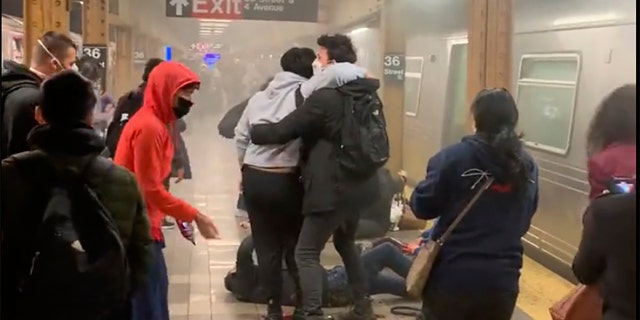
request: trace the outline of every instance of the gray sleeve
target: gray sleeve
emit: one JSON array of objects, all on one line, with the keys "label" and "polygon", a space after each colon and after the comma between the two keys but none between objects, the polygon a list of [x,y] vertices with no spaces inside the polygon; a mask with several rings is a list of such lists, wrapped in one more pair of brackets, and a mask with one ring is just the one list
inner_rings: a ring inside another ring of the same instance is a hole
[{"label": "gray sleeve", "polygon": [[301,85],[301,94],[306,99],[316,90],[328,87],[335,87],[343,85],[348,82],[360,78],[364,78],[366,75],[366,70],[351,63],[336,63],[326,67],[323,71],[315,75],[310,79]]},{"label": "gray sleeve", "polygon": [[249,121],[248,112],[249,108],[247,107],[244,111],[234,131],[238,160],[241,167],[244,162],[244,159],[246,151],[250,141],[250,125]]}]

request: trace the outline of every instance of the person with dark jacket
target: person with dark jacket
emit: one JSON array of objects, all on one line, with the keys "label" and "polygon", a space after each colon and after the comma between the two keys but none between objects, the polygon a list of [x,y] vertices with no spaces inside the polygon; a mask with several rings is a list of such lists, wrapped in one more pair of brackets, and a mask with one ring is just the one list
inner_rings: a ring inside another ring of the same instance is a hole
[{"label": "person with dark jacket", "polygon": [[629,193],[606,193],[592,200],[583,217],[584,221],[582,236],[573,264],[573,272],[579,282],[588,285],[596,285],[603,300],[602,320],[628,320],[637,319],[637,195],[635,189]]},{"label": "person with dark jacket", "polygon": [[[322,312],[322,267],[319,260],[321,252],[332,234],[334,245],[344,263],[354,297],[354,308],[340,318],[347,319],[375,319],[368,293],[367,282],[364,269],[354,242],[359,219],[359,209],[378,196],[377,176],[373,175],[367,179],[358,179],[342,178],[338,171],[337,159],[334,151],[341,144],[340,131],[344,116],[344,108],[345,100],[371,95],[375,96],[379,85],[379,80],[359,78],[346,83],[337,88],[323,88],[312,93],[301,107],[292,112],[277,123],[267,124],[254,124],[250,133],[252,143],[258,145],[286,143],[297,138],[302,138],[303,151],[301,155],[304,192],[302,211],[305,216],[296,249],[296,262],[299,269],[303,293],[302,310],[304,315],[294,319],[333,319]],[[318,40],[319,47],[318,59],[322,65],[347,62],[355,64],[356,54],[350,39],[346,36],[338,34],[333,36],[323,35]]]},{"label": "person with dark jacket", "polygon": [[636,84],[630,84],[619,87],[612,92],[602,101],[593,118],[587,134],[588,176],[589,184],[591,188],[589,196],[591,199],[601,194],[606,188],[611,178],[626,179],[635,179],[636,171],[636,152],[637,126]]},{"label": "person with dark jacket", "polygon": [[50,30],[37,40],[37,44],[33,49],[33,56],[30,67],[25,66],[9,60],[3,61],[2,86],[2,134],[1,155],[2,159],[17,153],[29,150],[27,139],[28,134],[38,123],[35,109],[39,103],[40,95],[40,86],[43,80],[58,72],[75,67],[76,53],[77,48],[73,41],[65,35]]},{"label": "person with dark jacket", "polygon": [[[91,84],[73,71],[65,71],[44,82],[42,90],[43,94],[40,110],[45,124],[35,127],[29,135],[28,145],[35,150],[26,153],[41,153],[48,157],[52,164],[79,172],[103,150],[104,142],[90,126],[96,101]],[[18,164],[16,158],[10,157],[2,161],[2,183],[1,222],[0,226],[2,239],[1,259],[3,312],[3,319],[14,319],[14,317],[4,317],[18,307],[16,302],[19,275],[29,269],[36,241],[35,232],[40,225],[42,209],[50,198],[51,187],[44,187],[48,183],[30,183],[31,179],[25,176],[25,172],[42,170],[34,167],[29,168],[30,163]],[[133,174],[121,167],[113,166],[106,172],[84,171],[88,186],[93,190],[116,222],[120,236],[126,252],[131,273],[130,285],[132,290],[139,288],[145,281],[147,276],[150,236],[144,203]],[[116,315],[113,319],[127,319]],[[55,315],[47,314],[53,319]]]},{"label": "person with dark jacket", "polygon": [[157,58],[151,58],[146,62],[142,77],[142,83],[135,89],[126,93],[121,97],[117,101],[112,120],[107,128],[106,141],[109,152],[108,156],[113,157],[116,153],[117,144],[123,127],[132,116],[142,106],[144,90],[147,84],[149,75],[154,68],[164,60]]},{"label": "person with dark jacket", "polygon": [[432,157],[427,164],[425,179],[418,183],[411,196],[410,205],[416,217],[427,220],[439,218],[432,234],[432,239],[439,239],[477,191],[490,177],[495,179],[447,239],[435,261],[423,294],[423,314],[426,319],[477,319],[510,320],[514,309],[519,290],[519,280],[523,257],[522,238],[529,228],[538,203],[538,169],[532,158],[524,149],[516,130],[518,119],[518,112],[514,99],[506,89],[486,89],[479,92],[472,103],[471,108],[476,130],[475,134],[463,138],[461,142],[445,148]]},{"label": "person with dark jacket", "polygon": [[369,205],[361,209],[360,219],[356,233],[356,239],[383,237],[389,231],[390,225],[390,213],[394,197],[404,189],[404,181],[399,177],[394,177],[389,169],[385,168],[380,168],[377,173],[380,187],[380,196],[372,200]]}]

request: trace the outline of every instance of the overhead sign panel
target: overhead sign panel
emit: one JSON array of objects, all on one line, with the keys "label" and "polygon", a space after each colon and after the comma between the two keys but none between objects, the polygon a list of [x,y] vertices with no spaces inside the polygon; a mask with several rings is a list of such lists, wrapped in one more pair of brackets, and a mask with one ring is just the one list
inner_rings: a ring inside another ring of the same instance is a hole
[{"label": "overhead sign panel", "polygon": [[290,21],[299,22],[318,22],[318,0],[166,0],[166,17],[209,19],[244,20]]}]

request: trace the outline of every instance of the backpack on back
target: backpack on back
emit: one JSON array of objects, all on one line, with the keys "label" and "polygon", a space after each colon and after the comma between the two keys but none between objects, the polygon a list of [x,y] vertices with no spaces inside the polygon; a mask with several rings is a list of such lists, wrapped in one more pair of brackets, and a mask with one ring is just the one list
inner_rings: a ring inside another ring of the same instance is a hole
[{"label": "backpack on back", "polygon": [[[379,97],[374,92],[363,96],[355,97],[346,93],[342,93],[345,101],[344,108],[344,119],[340,134],[341,143],[338,152],[337,160],[343,172],[353,177],[360,178],[368,178],[375,174],[379,168],[385,165],[389,158],[389,143],[386,128],[386,123]],[[337,92],[341,92],[339,87]]]},{"label": "backpack on back", "polygon": [[28,270],[20,270],[19,281],[19,306],[37,306],[37,310],[21,307],[22,318],[28,319],[41,313],[52,319],[99,319],[113,310],[122,307],[127,300],[129,289],[129,269],[125,250],[115,222],[108,210],[102,203],[95,192],[86,183],[86,171],[95,174],[105,175],[115,166],[108,160],[99,156],[90,160],[85,169],[79,174],[66,169],[58,169],[46,154],[38,151],[21,153],[13,156],[17,166],[30,183],[37,183],[49,193],[39,225],[35,227],[33,252]]},{"label": "backpack on back", "polygon": [[106,142],[108,154],[101,154],[106,157],[114,157],[119,139],[122,133],[123,128],[132,116],[142,107],[141,88],[131,91],[124,95],[118,100],[114,113],[114,119],[109,125],[106,135]]}]

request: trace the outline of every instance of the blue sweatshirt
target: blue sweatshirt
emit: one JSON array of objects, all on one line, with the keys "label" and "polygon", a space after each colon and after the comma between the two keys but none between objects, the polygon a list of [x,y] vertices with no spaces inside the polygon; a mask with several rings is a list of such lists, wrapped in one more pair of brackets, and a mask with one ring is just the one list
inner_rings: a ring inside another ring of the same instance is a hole
[{"label": "blue sweatshirt", "polygon": [[538,203],[538,174],[537,167],[530,156],[522,149],[520,156],[527,164],[530,179],[528,188],[519,194],[511,191],[505,177],[506,172],[493,154],[491,147],[479,136],[474,135],[463,138],[461,142],[443,149],[429,160],[426,171],[426,178],[417,185],[412,194],[410,204],[416,217],[427,220],[440,217],[433,230],[432,238],[439,238],[465,206],[487,176],[492,176],[497,180],[480,198],[464,218],[444,244],[432,270],[427,287],[449,292],[485,292],[490,291],[519,292],[518,284],[522,262],[523,249],[521,238],[529,228]]}]

